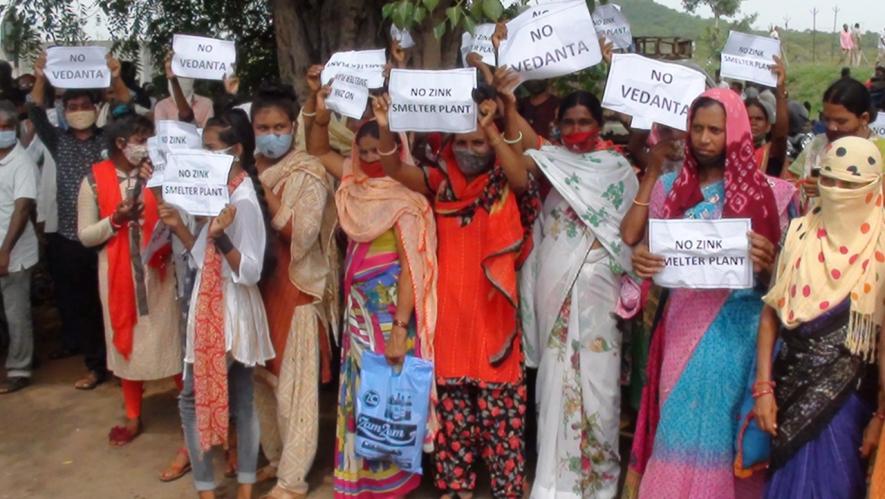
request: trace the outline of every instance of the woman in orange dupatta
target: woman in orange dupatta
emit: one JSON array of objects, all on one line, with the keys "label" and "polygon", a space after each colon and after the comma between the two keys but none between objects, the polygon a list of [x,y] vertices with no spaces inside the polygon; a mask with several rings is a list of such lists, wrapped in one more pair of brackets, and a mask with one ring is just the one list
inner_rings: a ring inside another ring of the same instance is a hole
[{"label": "woman in orange dupatta", "polygon": [[127,444],[141,433],[141,411],[144,381],[167,378],[181,373],[181,344],[178,323],[179,316],[175,290],[175,280],[168,266],[171,247],[166,243],[143,263],[143,253],[148,250],[158,219],[157,200],[149,189],[131,192],[138,187],[139,166],[147,157],[146,139],[153,134],[153,123],[141,117],[130,117],[116,123],[107,130],[111,145],[110,159],[94,165],[81,185],[78,202],[78,237],[85,247],[101,247],[99,254],[99,283],[104,318],[108,366],[121,380],[127,422],[110,430],[110,444],[118,446]]},{"label": "woman in orange dupatta", "polygon": [[441,427],[436,436],[435,483],[445,498],[471,496],[477,485],[472,463],[483,458],[490,472],[492,494],[496,497],[522,497],[524,490],[524,424],[527,398],[517,320],[517,272],[530,248],[528,230],[539,209],[535,183],[522,166],[519,156],[507,145],[493,120],[497,107],[494,100],[485,100],[479,106],[482,117],[475,132],[455,134],[443,148],[439,168],[420,168],[400,162],[394,137],[388,126],[389,96],[383,96],[374,100],[374,113],[380,129],[381,146],[378,152],[386,173],[411,189],[432,198],[438,230],[440,275],[437,332],[434,339],[435,369],[438,388],[437,410]]},{"label": "woman in orange dupatta", "polygon": [[[315,95],[316,115],[309,130],[309,147],[331,174],[342,180],[335,197],[340,225],[349,238],[345,264],[345,326],[341,341],[342,354],[336,437],[335,468],[335,497],[401,497],[416,489],[420,483],[420,475],[404,471],[392,462],[367,460],[355,455],[356,426],[354,398],[361,380],[360,368],[363,351],[383,353],[391,363],[401,363],[406,354],[433,361],[433,340],[436,321],[437,287],[436,229],[430,205],[425,198],[385,175],[380,163],[378,123],[364,123],[356,134],[350,158],[344,158],[329,147],[329,125],[331,116],[325,105],[325,90]],[[430,443],[435,427],[435,417],[431,413],[426,445]],[[307,108],[312,109],[314,102],[309,102]],[[410,157],[404,147],[404,158]]]}]

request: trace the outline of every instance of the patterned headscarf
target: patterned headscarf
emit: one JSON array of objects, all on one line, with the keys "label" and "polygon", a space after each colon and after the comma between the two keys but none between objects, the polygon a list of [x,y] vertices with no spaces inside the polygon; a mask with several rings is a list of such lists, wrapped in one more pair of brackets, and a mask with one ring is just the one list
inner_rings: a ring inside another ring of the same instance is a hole
[{"label": "patterned headscarf", "polygon": [[830,143],[825,153],[820,175],[863,185],[855,189],[819,185],[820,205],[791,224],[779,262],[775,284],[764,299],[778,314],[786,327],[794,328],[815,318],[843,302],[846,298],[850,299],[850,319],[846,344],[853,354],[861,355],[868,361],[874,361],[876,328],[881,326],[885,312],[883,297],[885,282],[885,237],[882,186],[882,157],[877,147],[869,140],[856,137],[847,137]]},{"label": "patterned headscarf", "polygon": [[[745,106],[738,95],[729,89],[714,88],[706,91],[699,98],[710,98],[722,105],[726,114],[726,141],[724,178],[725,186],[725,200],[723,218],[751,218],[753,230],[777,245],[780,240],[780,229],[777,205],[770,186],[756,165],[755,152],[749,121]],[[663,212],[665,218],[681,218],[686,210],[703,201],[698,172],[698,164],[692,150],[690,133],[686,143],[685,162],[664,205]],[[690,114],[688,120],[689,126],[694,116]]]}]

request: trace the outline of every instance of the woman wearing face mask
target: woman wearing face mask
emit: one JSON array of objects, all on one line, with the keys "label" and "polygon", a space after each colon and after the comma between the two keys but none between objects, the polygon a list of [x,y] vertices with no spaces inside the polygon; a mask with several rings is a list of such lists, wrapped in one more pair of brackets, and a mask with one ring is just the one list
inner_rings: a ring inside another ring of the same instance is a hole
[{"label": "woman wearing face mask", "polygon": [[258,372],[260,382],[259,407],[267,430],[263,440],[266,452],[271,458],[271,467],[262,472],[262,477],[275,474],[279,479],[269,498],[305,497],[308,492],[307,476],[315,456],[318,434],[318,382],[331,380],[331,346],[329,331],[337,330],[339,273],[338,252],[334,237],[336,218],[333,196],[333,182],[317,159],[293,147],[297,110],[292,89],[283,87],[265,87],[254,97],[251,108],[253,130],[255,134],[256,165],[273,230],[270,247],[281,268],[262,282],[261,289],[277,358]]},{"label": "woman wearing face mask", "polygon": [[808,203],[818,196],[817,184],[820,171],[820,164],[828,144],[843,137],[852,136],[870,139],[879,147],[880,151],[885,151],[885,138],[878,137],[868,125],[873,119],[871,98],[868,90],[862,83],[850,78],[843,78],[832,84],[823,94],[823,119],[827,127],[826,133],[817,135],[783,174],[783,178],[790,180],[797,180],[803,191],[803,198],[806,209],[813,208]]},{"label": "woman wearing face mask", "polygon": [[[744,104],[733,91],[713,88],[694,101],[689,112],[689,135],[685,163],[679,172],[661,176],[649,200],[651,218],[692,218],[697,219],[750,218],[753,226],[749,236],[750,255],[759,281],[756,289],[728,290],[671,289],[660,325],[655,332],[648,367],[650,397],[644,397],[639,418],[650,425],[636,435],[631,458],[633,471],[642,476],[638,494],[641,498],[671,497],[690,498],[734,498],[740,485],[733,475],[734,441],[737,430],[737,415],[750,375],[758,316],[761,309],[761,291],[770,272],[792,193],[773,190],[754,162],[751,131]],[[650,278],[662,270],[665,260],[649,252],[647,242],[634,247],[632,266],[639,277]]]},{"label": "woman wearing face mask", "polygon": [[166,57],[164,66],[169,96],[159,101],[154,108],[154,122],[161,120],[172,120],[193,123],[199,128],[204,128],[208,120],[214,116],[214,109],[212,99],[196,94],[194,90],[194,79],[190,78],[178,77],[172,72],[171,54]]},{"label": "woman wearing face mask", "polygon": [[235,127],[225,118],[209,119],[203,134],[203,146],[210,151],[229,154],[235,158],[229,174],[230,204],[218,215],[203,225],[196,236],[187,227],[174,207],[162,203],[159,210],[161,218],[188,251],[197,271],[187,320],[184,386],[178,402],[196,488],[201,498],[213,498],[215,486],[211,449],[214,445],[228,445],[228,422],[231,415],[236,422],[236,430],[238,498],[250,498],[256,477],[259,443],[259,426],[254,404],[253,368],[274,357],[264,308],[257,285],[263,268],[266,240],[264,217],[253,183],[241,165],[244,141]]},{"label": "woman wearing face mask", "polygon": [[618,446],[620,395],[621,339],[613,313],[617,301],[621,274],[630,269],[630,252],[620,241],[619,226],[638,189],[638,181],[630,163],[608,143],[599,139],[603,113],[598,98],[582,90],[566,97],[558,110],[562,145],[549,145],[525,153],[534,160],[533,168],[546,175],[553,187],[534,226],[535,247],[520,276],[527,364],[538,366],[538,463],[531,497],[552,498],[565,494],[586,497],[615,497],[620,467]]},{"label": "woman wearing face mask", "polygon": [[[342,353],[336,434],[335,491],[338,497],[403,497],[420,485],[420,475],[404,471],[392,462],[364,460],[355,454],[356,423],[355,398],[361,379],[361,360],[363,352],[368,351],[385,355],[392,364],[400,364],[406,354],[433,361],[432,352],[437,310],[437,286],[436,225],[427,199],[385,175],[381,162],[378,123],[371,120],[360,127],[354,140],[351,157],[345,158],[330,149],[328,127],[331,116],[325,105],[325,90],[317,94],[316,117],[311,125],[310,150],[342,182],[335,196],[340,224],[349,238],[345,262],[345,327],[341,341]],[[431,446],[436,426],[436,413],[431,412],[426,442]],[[398,152],[403,161],[412,162],[406,146]],[[399,144],[407,144],[402,133]]]},{"label": "woman wearing face mask", "polygon": [[[475,132],[455,134],[441,152],[441,166],[420,168],[401,162],[394,136],[388,128],[389,96],[375,98],[373,106],[380,133],[379,155],[386,174],[415,191],[432,197],[438,235],[439,276],[437,333],[434,338],[435,370],[439,400],[437,407],[441,427],[436,436],[436,485],[447,497],[471,497],[477,481],[472,462],[483,458],[489,466],[492,492],[495,497],[522,497],[524,486],[524,419],[527,401],[522,369],[523,358],[517,323],[517,271],[530,250],[530,229],[538,210],[537,186],[494,124],[495,102],[487,99],[478,106],[481,119]],[[499,428],[494,432],[484,430],[491,427]]]},{"label": "woman wearing face mask", "polygon": [[[853,498],[866,496],[865,459],[876,444],[885,418],[885,400],[882,396],[873,418],[871,401],[864,397],[864,375],[875,361],[877,334],[885,317],[885,280],[885,219],[882,207],[882,157],[874,144],[858,137],[846,137],[830,143],[822,157],[818,207],[791,223],[777,267],[776,281],[764,300],[766,304],[759,327],[758,368],[754,389],[755,411],[760,427],[772,435],[771,473],[765,497],[835,497]],[[772,365],[773,344],[780,335],[784,344]]]},{"label": "woman wearing face mask", "polygon": [[105,133],[109,143],[110,159],[94,165],[81,186],[78,200],[79,240],[87,247],[100,247],[98,268],[99,286],[104,318],[108,368],[121,379],[126,416],[125,425],[112,428],[109,437],[111,445],[120,446],[128,443],[142,432],[141,409],[144,381],[170,377],[181,372],[181,345],[178,327],[178,307],[175,297],[175,280],[169,275],[172,271],[169,265],[170,248],[166,246],[151,255],[144,255],[159,217],[157,200],[149,189],[143,189],[139,178],[139,167],[147,158],[146,140],[154,131],[150,121],[141,117],[130,117],[113,124]]}]

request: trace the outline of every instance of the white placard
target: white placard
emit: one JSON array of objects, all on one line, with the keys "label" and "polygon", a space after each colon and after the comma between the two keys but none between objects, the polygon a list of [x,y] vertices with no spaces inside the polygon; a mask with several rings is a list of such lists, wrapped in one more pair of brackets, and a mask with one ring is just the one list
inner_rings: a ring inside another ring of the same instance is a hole
[{"label": "white placard", "polygon": [[595,32],[587,30],[592,24],[592,19],[584,0],[550,4],[530,9],[507,23],[508,37],[500,44],[498,62],[500,66],[508,66],[521,75],[521,80],[543,79],[552,78],[570,74],[595,65],[602,61],[602,55]]},{"label": "white placard", "polygon": [[228,176],[234,157],[229,155],[195,150],[176,150],[168,154],[163,183],[163,200],[178,207],[195,216],[216,216],[229,203]]},{"label": "white placard", "polygon": [[472,35],[468,30],[462,35],[461,48],[461,53],[463,65],[467,66],[466,56],[472,52],[476,52],[481,56],[484,63],[493,67],[497,65],[495,54],[495,50],[492,41],[492,36],[495,30],[495,24],[489,23],[477,25]]},{"label": "white placard", "polygon": [[749,252],[749,240],[748,233],[751,229],[751,219],[687,220],[671,220],[649,219],[649,249],[652,254],[665,258],[666,262],[663,270],[654,277],[654,282],[660,286],[672,288],[722,289],[744,289],[753,287],[753,270]]},{"label": "white placard", "polygon": [[624,113],[648,122],[660,123],[683,131],[687,129],[687,119],[690,106],[693,100],[705,91],[705,76],[699,72],[682,65],[662,62],[634,54],[614,54],[602,102],[602,106],[611,110]]},{"label": "white placard", "polygon": [[369,90],[367,86],[367,80],[362,76],[345,73],[339,73],[334,79],[331,86],[330,93],[325,102],[328,108],[340,114],[357,120],[362,119],[365,112],[367,103],[369,96]]},{"label": "white placard", "polygon": [[234,42],[223,40],[189,35],[175,34],[173,38],[173,46],[172,69],[176,76],[199,79],[212,80],[223,80],[225,76],[233,74],[236,61],[236,50]]},{"label": "white placard", "polygon": [[605,39],[612,43],[615,49],[627,49],[632,46],[633,40],[630,25],[617,5],[611,3],[598,5],[592,15],[594,25],[597,35],[605,37]]},{"label": "white placard", "polygon": [[406,29],[399,29],[395,24],[391,24],[390,33],[391,39],[397,42],[402,49],[408,49],[414,47],[415,43],[413,38],[410,32]]},{"label": "white placard", "polygon": [[106,88],[111,85],[111,73],[108,67],[106,57],[108,52],[107,48],[98,46],[77,46],[75,47],[52,47],[46,50],[46,60],[45,75],[51,85],[58,88],[73,89],[85,89]]},{"label": "white placard", "polygon": [[471,95],[476,83],[476,70],[472,68],[439,71],[392,69],[388,88],[391,102],[389,113],[390,130],[396,132],[405,132],[409,131],[428,132],[468,133],[476,130],[476,105]]},{"label": "white placard", "polygon": [[771,68],[774,63],[773,56],[780,56],[780,40],[739,32],[731,31],[721,55],[721,77],[726,78],[753,82],[770,87],[776,87],[777,79]]},{"label": "white placard", "polygon": [[155,136],[147,138],[147,148],[153,171],[151,178],[146,182],[146,187],[151,188],[162,186],[166,159],[165,154],[160,148],[159,143],[159,137]]},{"label": "white placard", "polygon": [[155,134],[158,146],[162,152],[166,153],[172,150],[179,149],[202,149],[202,144],[201,133],[193,124],[172,120],[160,120],[156,123],[155,130]]},{"label": "white placard", "polygon": [[869,126],[876,135],[881,138],[885,138],[885,111],[878,112],[875,120]]},{"label": "white placard", "polygon": [[321,79],[324,85],[329,84],[336,75],[342,72],[361,76],[367,79],[369,89],[380,88],[384,86],[384,69],[387,62],[384,48],[375,50],[336,52],[326,64],[321,74]]}]

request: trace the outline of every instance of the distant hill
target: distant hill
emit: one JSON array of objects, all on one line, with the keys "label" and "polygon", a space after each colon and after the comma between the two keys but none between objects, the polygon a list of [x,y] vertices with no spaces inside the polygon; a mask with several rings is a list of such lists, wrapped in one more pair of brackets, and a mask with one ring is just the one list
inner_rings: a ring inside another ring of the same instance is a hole
[{"label": "distant hill", "polygon": [[619,4],[630,23],[634,36],[678,36],[686,38],[697,39],[702,35],[706,27],[712,24],[712,21],[658,4],[651,0],[616,0],[612,3]]}]

